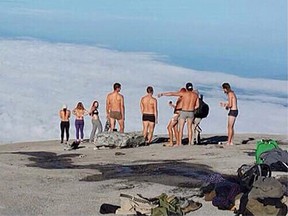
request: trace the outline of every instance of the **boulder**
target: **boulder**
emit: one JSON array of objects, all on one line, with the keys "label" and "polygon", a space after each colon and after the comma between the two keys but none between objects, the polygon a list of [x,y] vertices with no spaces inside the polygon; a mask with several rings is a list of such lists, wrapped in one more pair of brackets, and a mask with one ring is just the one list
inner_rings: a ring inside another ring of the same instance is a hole
[{"label": "boulder", "polygon": [[95,142],[96,147],[100,147],[119,148],[130,148],[137,147],[145,145],[145,139],[141,132],[129,132],[125,133],[115,132],[103,132],[101,133],[96,135]]}]

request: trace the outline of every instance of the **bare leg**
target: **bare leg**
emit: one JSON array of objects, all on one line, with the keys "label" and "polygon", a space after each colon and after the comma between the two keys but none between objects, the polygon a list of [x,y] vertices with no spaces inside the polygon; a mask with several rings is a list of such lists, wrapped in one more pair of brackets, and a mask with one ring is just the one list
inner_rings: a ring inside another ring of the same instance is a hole
[{"label": "bare leg", "polygon": [[188,136],[188,144],[190,145],[194,144],[192,142],[193,131],[192,130],[192,125],[193,119],[188,118],[187,120],[187,124]]},{"label": "bare leg", "polygon": [[115,128],[115,119],[114,118],[110,118],[110,131],[113,131]]},{"label": "bare leg", "polygon": [[227,145],[233,145],[233,142],[232,142],[234,135],[234,126],[236,118],[232,116],[228,116],[228,138]]},{"label": "bare leg", "polygon": [[147,136],[148,140],[148,143],[151,143],[153,136],[155,125],[156,124],[152,122],[148,122],[148,138]]},{"label": "bare leg", "polygon": [[122,119],[118,120],[119,127],[119,131],[122,133],[124,133],[124,121],[125,120]]},{"label": "bare leg", "polygon": [[172,131],[173,127],[173,120],[170,120],[167,127],[169,138],[169,143],[171,147],[173,144],[173,129]]},{"label": "bare leg", "polygon": [[145,142],[148,138],[148,133],[147,135],[148,131],[148,121],[143,121],[143,129],[142,133],[145,139]]},{"label": "bare leg", "polygon": [[178,122],[179,126],[178,141],[177,145],[182,145],[183,132],[185,121],[184,119],[179,119]]},{"label": "bare leg", "polygon": [[178,121],[174,121],[173,129],[176,140],[176,143],[180,143],[179,140],[179,134],[178,125]]},{"label": "bare leg", "polygon": [[199,130],[198,132],[197,128],[201,120],[201,118],[196,118],[193,120],[192,129],[193,133],[192,134],[192,144],[196,143],[195,142],[194,143],[195,139],[197,144],[199,142],[198,138]]}]

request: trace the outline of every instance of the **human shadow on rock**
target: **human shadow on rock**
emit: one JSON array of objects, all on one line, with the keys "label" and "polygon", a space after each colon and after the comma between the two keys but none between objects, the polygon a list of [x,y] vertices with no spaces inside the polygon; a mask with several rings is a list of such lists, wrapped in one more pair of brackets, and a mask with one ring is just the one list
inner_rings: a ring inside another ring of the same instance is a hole
[{"label": "human shadow on rock", "polygon": [[37,167],[45,169],[60,169],[75,168],[75,164],[74,166],[73,163],[72,158],[77,157],[81,154],[65,154],[57,155],[57,154],[53,152],[38,151],[36,152],[14,152],[10,154],[16,154],[27,155],[29,160],[33,163],[31,163],[26,165],[28,167]]},{"label": "human shadow on rock", "polygon": [[112,164],[87,164],[83,165],[74,163],[72,159],[81,155],[79,154],[65,154],[57,155],[57,153],[40,151],[38,152],[14,152],[11,154],[16,154],[27,155],[29,162],[25,165],[28,167],[36,167],[44,169],[82,169],[97,170],[97,174],[88,175],[79,180],[81,181],[92,182],[116,179],[125,180],[129,182],[152,182],[171,186],[195,188],[200,187],[202,180],[208,175],[214,173],[212,167],[202,164],[190,163],[189,159],[177,160],[158,160],[134,161],[133,164],[126,165],[110,163]]},{"label": "human shadow on rock", "polygon": [[210,136],[212,137],[202,138],[201,137],[200,145],[216,144],[220,143],[218,142],[223,142],[227,141],[228,137],[226,136]]}]

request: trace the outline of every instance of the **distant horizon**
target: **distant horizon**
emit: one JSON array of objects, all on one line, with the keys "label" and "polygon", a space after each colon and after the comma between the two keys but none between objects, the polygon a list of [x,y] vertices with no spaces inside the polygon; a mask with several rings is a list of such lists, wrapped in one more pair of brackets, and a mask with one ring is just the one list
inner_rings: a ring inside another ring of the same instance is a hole
[{"label": "distant horizon", "polygon": [[[165,91],[178,91],[188,80],[198,89],[211,109],[208,118],[200,122],[204,133],[219,133],[226,134],[227,120],[227,111],[219,106],[219,102],[227,99],[221,88],[222,82],[229,82],[236,93],[239,103],[239,115],[235,127],[236,133],[253,133],[288,134],[288,108],[287,17],[287,0],[216,0],[93,0],[49,0],[44,1],[34,0],[0,0],[0,114],[1,128],[0,143],[37,140],[56,139],[59,135],[59,109],[65,103],[72,109],[78,101],[82,101],[86,107],[90,107],[92,101],[97,99],[100,105],[99,110],[102,123],[105,123],[105,97],[114,82],[120,82],[127,106],[127,118],[125,131],[140,131],[142,126],[139,100],[146,92],[147,85],[153,85],[155,93]],[[167,103],[176,97],[159,98],[159,123],[155,129],[155,134],[167,133],[166,127],[172,112]],[[90,133],[91,123],[87,117],[85,121],[85,138]],[[74,139],[74,115],[71,119],[71,139]]]},{"label": "distant horizon", "polygon": [[0,2],[0,37],[5,39],[32,38],[54,43],[66,43],[84,45],[102,46],[108,49],[124,52],[143,52],[154,53],[159,56],[163,56],[162,61],[168,64],[201,71],[220,72],[250,78],[264,78],[280,80],[288,80],[287,67],[287,0],[256,0],[252,2],[247,0],[240,0],[236,2],[231,2],[227,0],[217,0],[216,5],[214,0],[184,0],[180,2],[175,0],[164,1],[160,0],[156,2],[151,0],[144,1],[136,0],[119,1],[105,0],[87,0],[83,2],[75,0],[50,1],[18,0]]}]

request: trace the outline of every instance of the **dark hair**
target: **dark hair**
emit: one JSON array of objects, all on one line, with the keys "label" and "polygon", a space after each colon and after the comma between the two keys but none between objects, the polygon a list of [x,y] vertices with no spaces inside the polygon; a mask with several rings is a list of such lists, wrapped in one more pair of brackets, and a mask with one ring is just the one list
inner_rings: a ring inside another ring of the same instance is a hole
[{"label": "dark hair", "polygon": [[188,91],[192,91],[193,89],[193,84],[189,82],[187,83],[186,84],[186,88]]},{"label": "dark hair", "polygon": [[98,108],[99,104],[99,103],[96,99],[95,101],[93,101],[92,105],[93,107],[96,102],[97,104],[96,108]]},{"label": "dark hair", "polygon": [[154,91],[152,86],[148,86],[146,91],[148,92],[146,93],[153,93]]},{"label": "dark hair", "polygon": [[222,86],[222,88],[228,90],[226,91],[231,91],[231,88],[229,83],[223,83]]},{"label": "dark hair", "polygon": [[119,83],[114,83],[113,88],[115,90],[119,88],[121,88],[121,84]]}]

